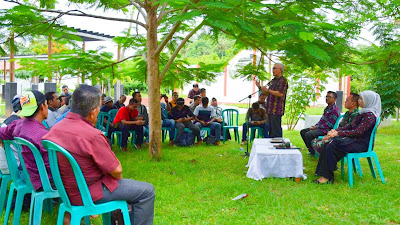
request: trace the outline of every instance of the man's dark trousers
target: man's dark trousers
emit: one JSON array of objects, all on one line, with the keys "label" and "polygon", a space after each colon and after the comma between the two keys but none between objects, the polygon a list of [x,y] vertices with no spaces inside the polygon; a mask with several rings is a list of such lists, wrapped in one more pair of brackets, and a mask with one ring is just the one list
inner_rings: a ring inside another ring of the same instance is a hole
[{"label": "man's dark trousers", "polygon": [[269,137],[272,138],[283,137],[283,134],[281,125],[281,121],[282,115],[278,115],[268,114],[269,133]]},{"label": "man's dark trousers", "polygon": [[132,130],[134,130],[136,134],[136,142],[135,144],[141,145],[143,142],[143,126],[135,125],[129,125],[119,124],[117,130],[122,132],[122,138],[121,147],[126,147],[129,135],[129,131]]},{"label": "man's dark trousers", "polygon": [[320,136],[324,136],[325,134],[322,130],[318,129],[312,130],[309,128],[307,128],[300,131],[301,136],[309,151],[311,155],[315,155],[315,151],[312,147],[311,144],[312,140],[319,137]]}]

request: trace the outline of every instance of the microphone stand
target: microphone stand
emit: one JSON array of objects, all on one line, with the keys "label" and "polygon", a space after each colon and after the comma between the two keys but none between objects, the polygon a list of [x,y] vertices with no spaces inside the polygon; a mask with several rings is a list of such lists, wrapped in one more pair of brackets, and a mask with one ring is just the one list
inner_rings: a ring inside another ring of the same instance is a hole
[{"label": "microphone stand", "polygon": [[[243,102],[244,100],[248,99],[248,110],[249,110],[251,106],[250,107],[251,101],[252,95],[253,95],[260,92],[260,90],[257,91],[247,96],[239,101],[239,102]],[[246,152],[244,154],[245,158],[246,157],[250,155],[249,152],[249,140],[247,140],[246,146]],[[245,118],[247,125],[247,135],[248,135],[252,136],[249,133],[250,125],[248,120],[247,119],[247,112],[246,114],[246,120]],[[247,139],[247,137],[245,138]]]}]

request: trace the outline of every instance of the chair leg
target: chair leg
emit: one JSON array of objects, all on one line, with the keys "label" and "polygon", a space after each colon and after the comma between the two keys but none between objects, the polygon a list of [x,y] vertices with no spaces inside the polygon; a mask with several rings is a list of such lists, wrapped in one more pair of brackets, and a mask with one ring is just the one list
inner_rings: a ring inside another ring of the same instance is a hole
[{"label": "chair leg", "polygon": [[[43,204],[45,199],[39,198],[37,199],[35,199],[34,207],[33,220],[33,224],[36,225],[40,225],[42,216]],[[32,208],[32,205],[31,206]]]},{"label": "chair leg", "polygon": [[122,210],[121,208],[122,211],[124,222],[125,225],[129,225],[131,224],[129,212],[127,205],[126,208],[125,206]]},{"label": "chair leg", "polygon": [[15,204],[13,220],[13,225],[19,225],[21,213],[22,210],[23,200],[26,193],[24,193],[21,191],[17,192],[16,202]]},{"label": "chair leg", "polygon": [[13,199],[15,188],[14,184],[11,184],[10,190],[8,196],[7,204],[6,209],[4,220],[4,225],[7,225],[8,223],[9,218],[11,209],[11,207]]},{"label": "chair leg", "polygon": [[352,164],[353,160],[352,158],[348,156],[347,159],[348,174],[349,186],[352,187],[353,187],[353,166]]},{"label": "chair leg", "polygon": [[367,157],[368,162],[371,172],[371,173],[374,179],[375,178],[376,180],[376,174],[375,169],[373,165],[372,158],[371,157]]},{"label": "chair leg", "polygon": [[105,213],[103,213],[102,216],[103,221],[103,225],[111,225],[111,213],[109,212]]},{"label": "chair leg", "polygon": [[58,215],[57,221],[57,225],[63,225],[64,221],[65,214],[66,212],[63,206],[60,205]]},{"label": "chair leg", "polygon": [[2,216],[3,210],[4,208],[7,195],[7,192],[8,184],[10,181],[10,176],[8,175],[3,175],[2,180],[1,178],[0,197],[0,217]]},{"label": "chair leg", "polygon": [[240,142],[239,132],[238,128],[236,128],[234,129],[235,137],[235,142],[236,140],[239,144]]},{"label": "chair leg", "polygon": [[31,199],[30,206],[29,221],[29,225],[32,225],[34,220],[33,215],[34,217],[35,207],[35,198],[32,194]]},{"label": "chair leg", "polygon": [[354,170],[357,172],[358,172],[359,176],[362,177],[363,177],[362,169],[361,166],[359,158],[354,158],[353,161]]},{"label": "chair leg", "polygon": [[385,181],[382,170],[381,169],[379,161],[376,155],[373,156],[379,175],[381,179],[382,183],[385,183]]}]

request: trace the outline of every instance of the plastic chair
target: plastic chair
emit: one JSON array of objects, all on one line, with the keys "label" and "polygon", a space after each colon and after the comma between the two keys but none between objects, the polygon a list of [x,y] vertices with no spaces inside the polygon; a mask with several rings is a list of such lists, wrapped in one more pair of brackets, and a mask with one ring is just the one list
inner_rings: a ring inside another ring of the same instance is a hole
[{"label": "plastic chair", "polygon": [[[60,196],[57,190],[54,190],[51,186],[46,168],[41,154],[34,144],[22,138],[15,137],[15,142],[22,146],[27,146],[33,154],[39,172],[40,178],[42,185],[43,191],[36,191],[32,190],[32,194],[30,206],[29,224],[41,224],[42,211],[45,199],[59,198]],[[23,159],[21,156],[20,159],[26,181],[31,181]],[[51,201],[47,201],[46,207],[51,211],[52,207]],[[22,148],[18,149],[21,150]]]},{"label": "plastic chair", "polygon": [[[376,173],[373,164],[372,159],[374,159],[379,175],[383,184],[385,182],[384,178],[377,155],[373,150],[375,137],[376,137],[377,128],[380,122],[381,118],[379,116],[376,121],[376,123],[371,134],[369,143],[368,150],[367,152],[355,153],[348,153],[341,161],[341,170],[343,178],[344,176],[344,162],[347,161],[348,167],[348,174],[349,186],[353,188],[353,168],[352,164],[354,159],[355,160],[359,162],[359,158],[367,158],[369,165],[373,178],[377,179],[376,178]],[[359,167],[360,172],[359,173],[362,178],[362,176],[361,167]]]},{"label": "plastic chair", "polygon": [[50,128],[46,121],[44,120],[43,119],[42,123],[46,128],[48,131]]},{"label": "plastic chair", "polygon": [[226,109],[224,110],[223,110],[221,114],[222,114],[223,121],[222,125],[223,129],[223,144],[226,140],[226,134],[227,130],[229,132],[230,129],[233,129],[235,134],[235,141],[240,141],[239,136],[239,129],[238,122],[239,114],[238,110],[234,109]]},{"label": "plastic chair", "polygon": [[[208,127],[203,127],[200,129],[200,133],[202,131],[206,131],[204,132],[204,136],[201,138],[204,138],[206,132],[208,137],[209,136],[211,135],[211,129]],[[219,141],[219,138],[218,139]]]},{"label": "plastic chair", "polygon": [[[105,136],[107,137],[108,132],[109,128],[109,119],[110,115],[107,113],[103,112],[99,112],[96,125],[95,127],[104,133]],[[107,122],[105,127],[104,125],[104,120],[107,119]]]},{"label": "plastic chair", "polygon": [[[113,146],[114,142],[114,135],[118,136],[117,137],[117,144],[120,148],[121,152],[122,151],[121,147],[122,139],[122,132],[120,131],[113,131],[111,135],[111,142]],[[109,117],[110,121],[114,121],[116,115],[118,111],[118,109],[112,109],[114,110],[110,110],[108,114],[109,114]]]},{"label": "plastic chair", "polygon": [[264,138],[264,134],[263,133],[264,129],[260,127],[256,127],[257,126],[253,127],[250,127],[250,142],[252,142],[255,137],[255,134],[257,130],[257,137],[260,138]]},{"label": "plastic chair", "polygon": [[[111,217],[110,212],[119,209],[122,211],[124,222],[124,224],[129,225],[131,224],[129,214],[127,203],[126,201],[119,200],[98,204],[94,204],[93,200],[90,194],[89,189],[79,165],[69,152],[60,146],[48,140],[43,140],[42,144],[48,151],[51,170],[55,184],[59,192],[62,202],[60,205],[59,210],[57,225],[62,225],[65,212],[69,212],[71,215],[71,224],[80,224],[81,218],[93,215],[102,214],[103,218],[103,224],[110,224]],[[64,155],[69,162],[73,170],[81,196],[83,204],[82,206],[72,206],[63,184],[58,165],[57,153]]]},{"label": "plastic chair", "polygon": [[[11,146],[12,145],[18,149],[19,154],[20,162],[22,162],[22,155],[20,154],[21,150],[21,146],[12,141],[8,140],[3,140],[4,144],[7,163],[9,168],[10,174],[12,181],[9,192],[7,203],[4,220],[4,225],[8,225],[9,215],[10,217],[11,206],[13,201],[14,191],[17,192],[14,210],[13,225],[18,225],[20,221],[21,212],[23,203],[24,196],[32,192],[33,188],[31,182],[25,182],[20,176],[17,162],[12,151]],[[26,177],[25,180],[29,179],[29,177]]]},{"label": "plastic chair", "polygon": [[11,177],[10,174],[2,174],[0,170],[1,187],[0,185],[0,218],[2,215],[5,204],[6,198],[7,197],[8,185],[11,181]]}]

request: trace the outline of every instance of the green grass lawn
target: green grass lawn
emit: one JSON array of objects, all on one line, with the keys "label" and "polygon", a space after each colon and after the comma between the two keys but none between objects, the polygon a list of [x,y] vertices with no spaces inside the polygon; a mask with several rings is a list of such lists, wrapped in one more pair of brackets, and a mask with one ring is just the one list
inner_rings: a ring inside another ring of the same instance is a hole
[{"label": "green grass lawn", "polygon": [[[290,179],[271,178],[256,181],[246,177],[248,159],[242,156],[243,152],[240,145],[232,141],[226,142],[223,146],[177,147],[169,147],[166,141],[163,147],[163,159],[159,162],[149,159],[147,148],[137,152],[130,145],[128,153],[121,152],[114,147],[117,156],[122,164],[124,177],[152,183],[155,187],[156,191],[155,213],[154,224],[400,224],[400,180],[400,123],[395,123],[391,127],[379,129],[376,140],[375,149],[378,155],[385,178],[386,184],[372,178],[366,159],[361,160],[364,176],[354,175],[354,189],[348,186],[347,176],[342,178],[339,171],[335,172],[336,177],[334,185],[317,185],[310,182],[315,178],[313,174],[318,160],[307,155],[306,150],[302,150],[305,169],[304,173],[308,175],[308,179],[297,183]],[[284,136],[291,139],[294,145],[305,148],[298,131],[284,131]],[[42,224],[55,224],[57,216],[56,211],[50,215],[44,212]],[[236,201],[230,199],[242,193],[250,194],[247,198]],[[27,224],[28,212],[22,214],[22,224]],[[92,224],[101,224],[100,218],[95,220]]]}]

